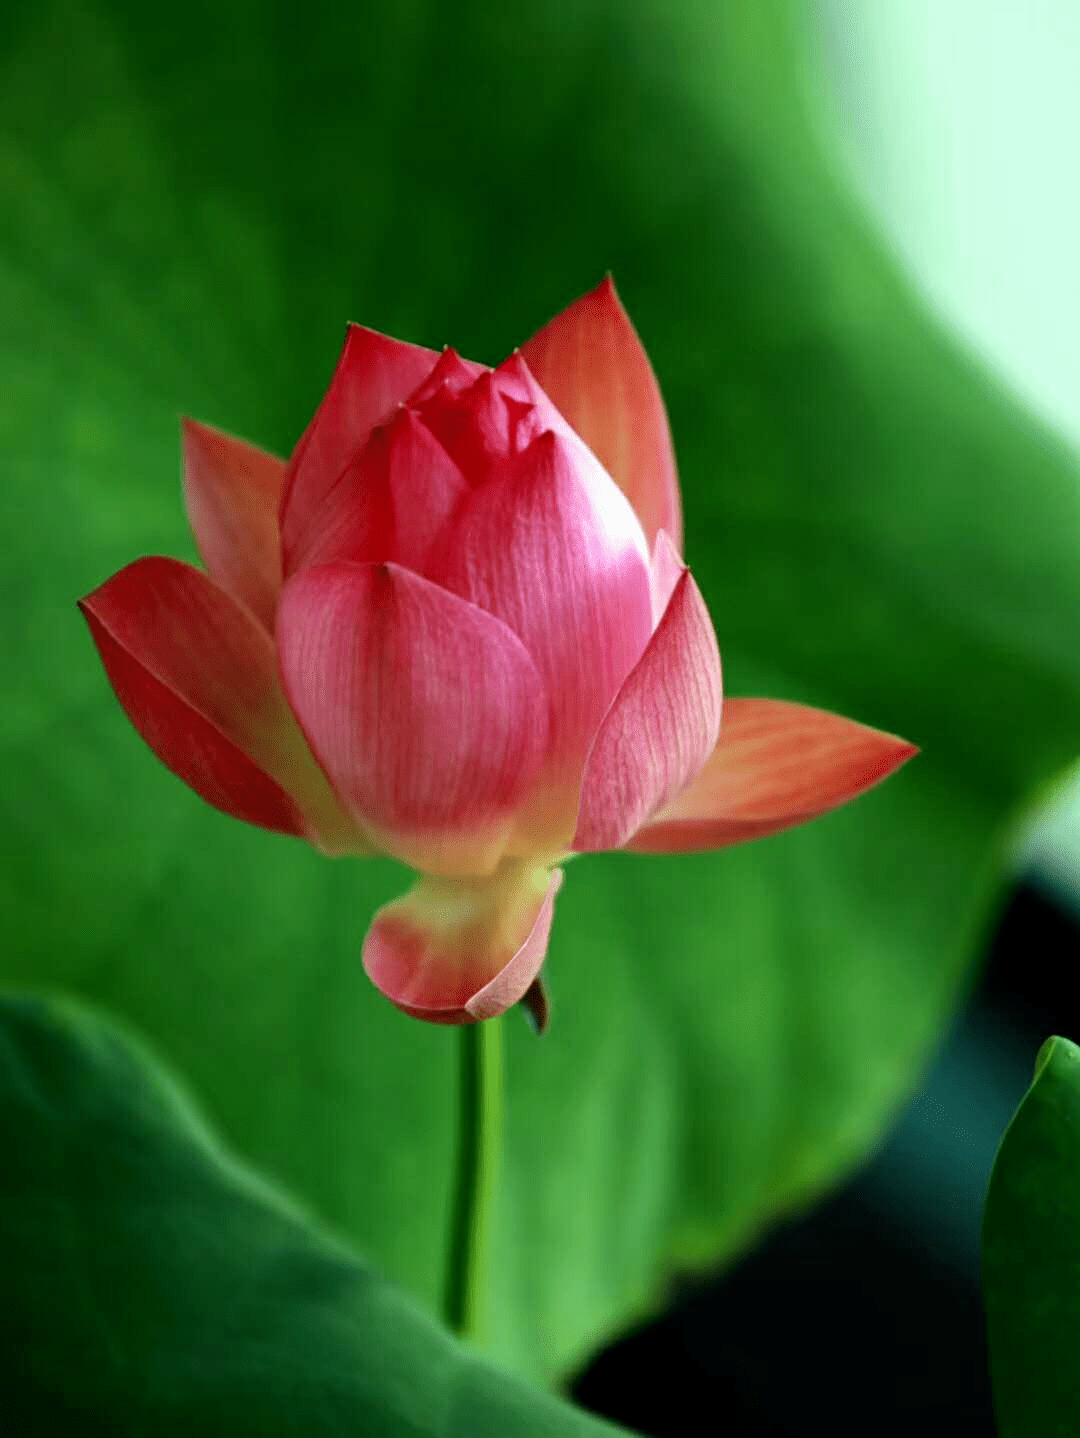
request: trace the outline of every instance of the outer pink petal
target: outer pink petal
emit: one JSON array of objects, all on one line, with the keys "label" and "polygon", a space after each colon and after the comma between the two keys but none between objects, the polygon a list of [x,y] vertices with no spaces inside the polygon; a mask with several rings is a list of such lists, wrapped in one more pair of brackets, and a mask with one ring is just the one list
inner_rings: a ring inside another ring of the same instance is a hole
[{"label": "outer pink petal", "polygon": [[890,775],[919,750],[904,740],[832,713],[785,701],[762,699],[729,699],[725,706],[723,726],[717,747],[699,774],[627,847],[640,852],[668,852],[709,849],[769,835],[804,822],[850,800]]},{"label": "outer pink petal", "polygon": [[173,559],[150,556],[128,566],[79,603],[117,696],[139,733],[164,763],[212,805],[250,823],[309,838],[328,849],[365,848],[344,818],[306,746],[278,684],[273,640],[245,609],[197,569]]},{"label": "outer pink petal", "polygon": [[572,808],[589,743],[620,684],[641,655],[652,629],[649,571],[640,528],[626,501],[581,442],[547,431],[508,470],[471,494],[431,574],[441,584],[503,620],[521,638],[536,664],[553,701],[548,776],[566,779],[573,794],[561,841],[568,839],[573,820]]},{"label": "outer pink petal", "polygon": [[286,583],[279,605],[277,629],[279,663],[290,703],[332,783],[358,821],[373,833],[380,847],[422,871],[452,875],[490,873],[501,856],[516,808],[533,781],[547,744],[548,701],[542,680],[521,641],[499,620],[398,565],[335,564],[302,571]]},{"label": "outer pink petal", "polygon": [[580,851],[619,848],[698,771],[716,744],[721,714],[721,669],[716,637],[705,604],[688,570],[683,570],[648,648],[623,685],[600,726],[586,766],[574,849]]},{"label": "outer pink petal", "polygon": [[562,881],[562,872],[508,863],[488,879],[470,882],[424,878],[406,895],[377,912],[363,946],[363,964],[370,978],[393,1003],[412,1016],[443,1024],[463,1024],[496,1016],[529,994],[545,957],[556,895]]},{"label": "outer pink petal", "polygon": [[285,467],[284,461],[216,429],[185,418],[182,422],[185,500],[189,519],[202,560],[210,577],[242,603],[272,632],[277,598],[281,584],[281,562],[278,526],[278,509]]},{"label": "outer pink petal", "polygon": [[350,325],[339,362],[325,397],[288,463],[281,499],[281,531],[286,573],[294,567],[292,556],[303,541],[304,530],[345,468],[356,457],[376,424],[386,417],[394,405],[407,399],[433,369],[440,356],[426,348],[398,341],[362,326]]},{"label": "outer pink petal", "polygon": [[422,573],[431,552],[460,502],[471,491],[459,468],[414,411],[402,405],[387,424],[378,426],[357,458],[343,474],[305,529],[302,542],[291,557],[295,570],[338,561],[361,563],[395,562]]},{"label": "outer pink petal", "polygon": [[649,359],[609,277],[557,316],[521,347],[523,354],[536,379],[628,496],[641,521],[651,547],[660,528],[666,530],[677,549],[681,549],[682,531],[681,505],[675,460],[665,407]]}]

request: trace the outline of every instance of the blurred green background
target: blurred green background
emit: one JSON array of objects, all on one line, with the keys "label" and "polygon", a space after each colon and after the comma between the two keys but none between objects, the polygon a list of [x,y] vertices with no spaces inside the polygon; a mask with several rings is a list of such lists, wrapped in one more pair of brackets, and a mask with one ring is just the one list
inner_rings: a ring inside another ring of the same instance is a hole
[{"label": "blurred green background", "polygon": [[[810,10],[810,61],[817,85],[817,109],[826,142],[836,164],[923,299],[1029,407],[1074,445],[1080,440],[1080,352],[1073,338],[1080,324],[1080,195],[1070,178],[1080,126],[1074,59],[1080,52],[1080,10],[1069,0],[1004,0],[989,7],[972,0],[874,0],[819,0]],[[1080,913],[1080,783],[1073,778],[1037,816],[1017,861]]]},{"label": "blurred green background", "polygon": [[[443,1281],[455,1108],[452,1036],[404,1019],[367,986],[357,956],[370,913],[405,880],[391,865],[332,862],[209,812],[145,752],[109,693],[73,600],[138,553],[193,554],[178,494],[178,414],[185,412],[287,453],[322,394],[347,318],[493,363],[609,268],[651,354],[668,402],[685,493],[687,555],[715,617],[729,691],[807,700],[907,735],[924,755],[881,790],[804,830],[714,856],[591,858],[573,866],[558,905],[549,963],[554,1023],[543,1043],[509,1023],[507,1138],[484,1340],[497,1359],[549,1382],[662,1298],[671,1272],[727,1261],[862,1160],[913,1088],[963,994],[1034,803],[1080,753],[1080,492],[1075,455],[1050,422],[1064,415],[1047,392],[1041,417],[930,310],[896,260],[900,253],[946,317],[962,306],[930,267],[946,223],[893,159],[919,116],[925,154],[939,153],[914,68],[909,107],[866,108],[900,73],[887,25],[908,34],[905,7],[684,0],[539,0],[518,12],[478,0],[316,7],[231,0],[164,13],[121,0],[16,1],[0,21],[0,414],[6,691],[1,718],[4,975],[19,984],[61,986],[122,1016],[181,1071],[228,1140],[427,1306]],[[866,35],[872,13],[882,25],[876,73]]]}]

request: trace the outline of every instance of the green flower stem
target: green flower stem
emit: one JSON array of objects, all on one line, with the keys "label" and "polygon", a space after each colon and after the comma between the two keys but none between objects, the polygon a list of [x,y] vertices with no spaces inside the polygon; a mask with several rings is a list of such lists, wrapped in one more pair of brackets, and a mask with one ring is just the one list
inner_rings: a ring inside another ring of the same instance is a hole
[{"label": "green flower stem", "polygon": [[475,1338],[478,1334],[485,1284],[485,1273],[497,1180],[502,1104],[502,1019],[493,1019],[460,1027],[458,1034],[460,1062],[460,1123],[444,1312],[447,1325],[462,1338]]}]

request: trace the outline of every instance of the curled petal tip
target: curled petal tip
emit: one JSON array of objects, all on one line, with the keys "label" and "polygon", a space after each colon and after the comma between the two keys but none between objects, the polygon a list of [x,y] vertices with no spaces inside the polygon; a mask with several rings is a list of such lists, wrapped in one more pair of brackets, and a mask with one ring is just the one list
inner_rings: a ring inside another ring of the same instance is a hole
[{"label": "curled petal tip", "polygon": [[529,996],[545,957],[555,901],[563,873],[509,863],[487,880],[452,881],[422,878],[409,894],[379,910],[364,942],[363,961],[368,976],[388,999],[409,1015],[440,1024],[465,1024],[494,1017]]}]

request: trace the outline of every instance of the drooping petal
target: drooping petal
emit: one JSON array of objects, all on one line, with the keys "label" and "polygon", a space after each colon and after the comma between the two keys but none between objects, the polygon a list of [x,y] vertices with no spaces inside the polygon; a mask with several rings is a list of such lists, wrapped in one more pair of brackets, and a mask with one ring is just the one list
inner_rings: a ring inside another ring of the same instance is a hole
[{"label": "drooping petal", "polygon": [[293,553],[302,545],[304,530],[345,468],[357,455],[377,423],[384,419],[395,405],[407,399],[433,369],[440,357],[434,351],[393,339],[362,326],[350,325],[339,361],[324,399],[289,460],[283,484],[280,518],[284,566],[287,573],[295,567]]},{"label": "drooping petal", "polygon": [[501,856],[516,808],[532,783],[547,745],[548,701],[544,685],[523,644],[501,621],[400,566],[338,563],[302,571],[286,582],[279,604],[277,626],[279,663],[289,700],[317,756],[346,805],[381,848],[424,872],[454,876],[491,872]]},{"label": "drooping petal", "polygon": [[827,711],[794,703],[764,699],[728,699],[719,741],[710,759],[686,788],[626,846],[638,852],[672,852],[711,849],[772,834],[810,820],[848,801],[885,779],[918,751],[907,741]]},{"label": "drooping petal", "polygon": [[292,559],[294,571],[341,560],[358,563],[395,562],[420,573],[459,503],[471,491],[460,470],[415,411],[402,405],[385,425],[377,426],[358,457],[344,472],[307,526]]},{"label": "drooping petal", "polygon": [[677,550],[682,548],[682,516],[677,471],[665,407],[650,361],[609,277],[596,288],[562,311],[521,347],[532,374],[628,496],[639,517],[651,547],[660,528],[666,530]]},{"label": "drooping petal", "polygon": [[79,603],[117,696],[140,735],[167,766],[212,805],[252,824],[308,838],[331,851],[365,851],[363,841],[343,815],[306,745],[279,687],[273,640],[243,607],[199,570],[171,558],[148,557],[126,567]]},{"label": "drooping petal", "polygon": [[501,619],[521,638],[536,664],[554,704],[548,771],[569,779],[574,795],[591,738],[623,679],[641,655],[652,629],[649,575],[643,537],[628,503],[584,446],[548,431],[534,442],[511,470],[472,493],[430,573],[439,583]]},{"label": "drooping petal", "polygon": [[460,1024],[495,1017],[529,994],[545,957],[555,901],[563,873],[509,862],[487,879],[470,881],[422,878],[410,892],[377,912],[364,943],[363,964],[371,980],[394,1004],[412,1016],[443,1024]]},{"label": "drooping petal", "polygon": [[683,570],[646,652],[628,676],[600,726],[586,764],[574,850],[585,851],[620,847],[697,773],[715,746],[721,718],[721,667],[715,633],[703,599],[688,570]]},{"label": "drooping petal", "polygon": [[209,576],[242,603],[272,632],[276,601],[282,583],[278,514],[285,462],[248,443],[187,418],[182,423],[185,504],[198,549]]}]

